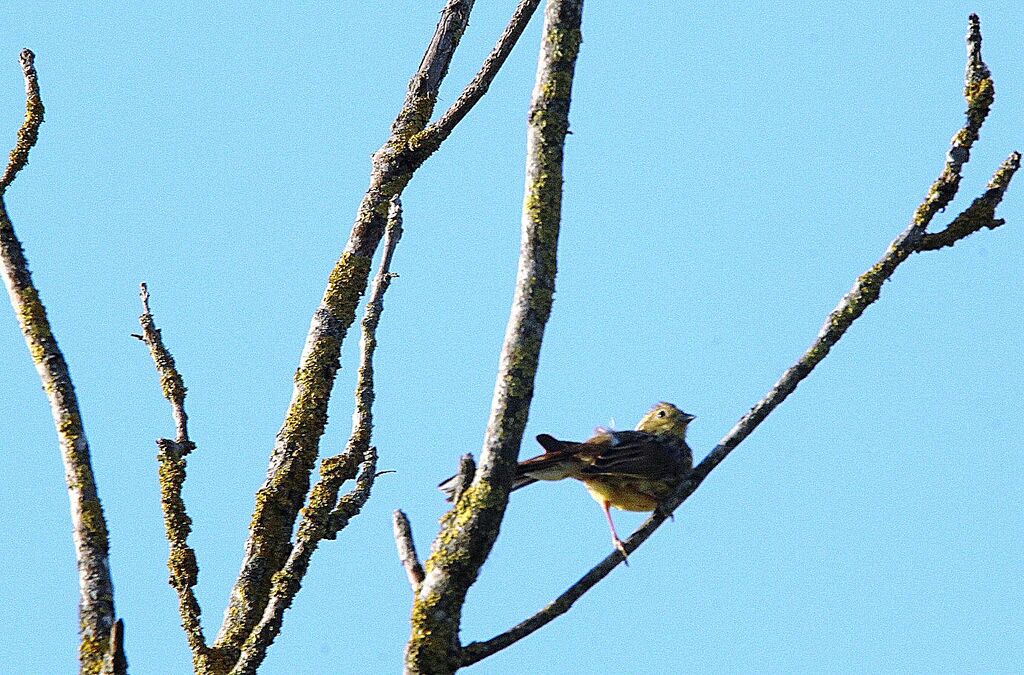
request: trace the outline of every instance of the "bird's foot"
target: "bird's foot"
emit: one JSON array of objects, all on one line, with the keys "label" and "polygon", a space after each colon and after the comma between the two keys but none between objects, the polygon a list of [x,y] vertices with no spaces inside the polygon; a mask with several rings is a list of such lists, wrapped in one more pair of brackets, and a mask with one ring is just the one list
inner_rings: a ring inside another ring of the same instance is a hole
[{"label": "bird's foot", "polygon": [[623,557],[623,563],[627,566],[629,566],[628,554],[625,547],[623,542],[619,539],[616,536],[613,540],[614,547],[620,552]]}]

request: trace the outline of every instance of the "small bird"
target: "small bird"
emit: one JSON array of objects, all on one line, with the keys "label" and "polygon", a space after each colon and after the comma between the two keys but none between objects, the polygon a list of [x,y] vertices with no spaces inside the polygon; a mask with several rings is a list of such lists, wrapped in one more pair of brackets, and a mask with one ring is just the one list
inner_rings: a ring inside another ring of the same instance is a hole
[{"label": "small bird", "polygon": [[[696,418],[665,401],[654,406],[639,422],[634,431],[616,431],[599,427],[594,436],[583,442],[563,441],[546,434],[537,435],[537,440],[545,450],[544,454],[520,462],[512,491],[541,480],[558,480],[573,478],[583,482],[594,499],[601,504],[611,529],[613,545],[627,558],[626,550],[616,531],[610,510],[611,506],[630,511],[653,511],[686,477],[692,469],[692,452],[684,439],[688,425]],[[452,499],[456,481],[454,476],[438,486]]]}]

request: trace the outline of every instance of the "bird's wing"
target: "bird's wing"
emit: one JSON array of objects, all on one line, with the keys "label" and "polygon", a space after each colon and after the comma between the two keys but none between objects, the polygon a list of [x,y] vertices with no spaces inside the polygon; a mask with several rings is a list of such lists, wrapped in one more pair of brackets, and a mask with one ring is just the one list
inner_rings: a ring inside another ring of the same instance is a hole
[{"label": "bird's wing", "polygon": [[665,442],[650,434],[634,431],[630,432],[615,432],[615,444],[601,446],[600,451],[590,457],[580,472],[584,475],[592,476],[603,475],[634,476],[643,478],[664,479],[676,478],[688,470],[685,449]]}]

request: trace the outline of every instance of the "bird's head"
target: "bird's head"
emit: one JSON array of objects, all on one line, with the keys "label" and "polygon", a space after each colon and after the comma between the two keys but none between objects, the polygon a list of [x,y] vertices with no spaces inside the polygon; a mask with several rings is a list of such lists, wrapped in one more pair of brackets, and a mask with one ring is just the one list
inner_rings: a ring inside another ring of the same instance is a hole
[{"label": "bird's head", "polygon": [[660,435],[668,435],[684,439],[688,425],[696,417],[684,412],[670,403],[660,402],[652,408],[640,421],[635,430]]}]

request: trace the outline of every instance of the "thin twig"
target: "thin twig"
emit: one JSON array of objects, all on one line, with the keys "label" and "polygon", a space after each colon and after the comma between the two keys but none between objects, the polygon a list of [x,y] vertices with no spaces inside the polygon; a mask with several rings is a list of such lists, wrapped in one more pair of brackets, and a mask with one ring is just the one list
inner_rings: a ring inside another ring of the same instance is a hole
[{"label": "thin twig", "polygon": [[44,114],[32,52],[26,49],[21,52],[21,64],[26,85],[26,118],[18,134],[18,141],[0,181],[0,262],[3,278],[21,329],[50,405],[61,449],[69,497],[80,589],[79,612],[80,639],[79,656],[81,673],[100,673],[109,650],[110,636],[115,619],[113,588],[109,567],[108,531],[91,465],[90,452],[74,387],[67,364],[52,331],[45,308],[33,283],[27,260],[6,209],[3,196],[19,171],[27,164],[29,152],[38,138],[38,130]]},{"label": "thin twig", "polygon": [[452,502],[457,503],[465,491],[471,484],[475,476],[476,470],[476,466],[474,458],[471,453],[466,453],[460,458],[460,462],[456,485],[452,495]]},{"label": "thin twig", "polygon": [[447,111],[435,122],[426,127],[412,142],[438,145],[448,136],[486,92],[521,36],[540,3],[540,0],[522,0],[514,12],[507,26],[477,74]]},{"label": "thin twig", "polygon": [[969,161],[971,148],[979,136],[980,129],[994,101],[995,90],[990,71],[982,59],[981,51],[982,39],[979,16],[972,13],[969,17],[969,30],[966,38],[968,57],[966,66],[964,95],[968,105],[965,124],[953,137],[943,170],[931,187],[927,196],[914,214],[913,223],[917,229],[925,229],[937,213],[946,208],[955,196],[960,184],[962,167]]},{"label": "thin twig", "polygon": [[122,619],[118,619],[113,625],[110,637],[110,642],[107,655],[102,670],[102,675],[127,675],[127,661],[124,649],[124,623]]},{"label": "thin twig", "polygon": [[417,594],[424,578],[425,573],[416,551],[410,522],[406,514],[400,510],[395,510],[393,514],[393,531],[399,558],[406,572],[413,594]]},{"label": "thin twig", "polygon": [[520,446],[527,419],[544,330],[552,307],[557,263],[557,247],[561,210],[563,153],[576,59],[581,41],[582,0],[549,0],[546,10],[539,64],[530,110],[527,146],[527,163],[522,220],[522,241],[515,293],[503,347],[488,426],[475,479],[444,519],[426,566],[426,576],[412,609],[412,632],[406,651],[406,673],[433,674],[454,672],[460,665],[459,628],[465,596],[494,544],[512,486]]},{"label": "thin twig", "polygon": [[[362,324],[361,356],[356,389],[352,431],[344,452],[322,460],[319,480],[312,490],[296,535],[296,541],[282,569],[274,576],[269,601],[260,620],[242,647],[240,656],[232,672],[240,674],[254,673],[263,661],[267,650],[280,632],[284,614],[299,590],[313,554],[323,539],[333,539],[361,509],[369,497],[376,475],[377,451],[370,446],[374,392],[373,357],[377,345],[376,332],[383,309],[383,298],[395,275],[390,270],[393,254],[402,234],[402,213],[400,200],[396,197],[391,203],[380,265],[373,282]],[[342,483],[355,477],[359,461],[357,482],[352,491],[338,498]]]},{"label": "thin twig", "polygon": [[169,571],[169,582],[178,595],[180,616],[197,672],[204,673],[210,670],[211,655],[202,627],[200,606],[193,590],[198,581],[199,569],[195,552],[188,542],[192,524],[182,497],[187,468],[186,456],[197,447],[189,438],[186,413],[184,405],[187,389],[172,355],[163,343],[161,331],[156,325],[149,304],[150,296],[147,285],[143,282],[140,286],[140,296],[143,312],[139,319],[143,334],[137,337],[148,346],[160,379],[163,394],[171,405],[176,432],[174,440],[163,438],[157,440],[161,498],[166,534],[170,550],[167,564]]},{"label": "thin twig", "polygon": [[429,153],[412,158],[409,154],[408,139],[423,130],[434,110],[437,93],[468,22],[474,0],[448,0],[419,68],[411,80],[406,100],[393,125],[391,137],[374,156],[369,188],[360,205],[345,250],[335,265],[320,304],[313,316],[295,378],[292,399],[271,454],[267,479],[258,492],[241,568],[215,645],[227,654],[237,656],[269,603],[274,575],[284,567],[291,553],[291,533],[309,489],[310,478],[319,450],[319,442],[327,421],[327,410],[340,360],[340,349],[354,320],[359,301],[368,284],[373,257],[385,231],[389,201],[399,195]]},{"label": "thin twig", "polygon": [[[912,253],[935,249],[953,242],[984,227],[995,228],[1003,223],[994,217],[994,212],[1019,165],[1020,155],[1015,151],[997,171],[986,193],[967,209],[943,232],[930,235],[925,233],[924,228],[938,209],[935,194],[954,195],[964,161],[953,164],[948,162],[910,226],[893,241],[879,262],[859,277],[851,290],[843,297],[824,323],[818,337],[800,359],[784,373],[773,387],[730,431],[694,470],[671,497],[623,543],[630,554],[651,535],[700,485],[707,476],[777,407],[782,403],[825,357],[849,328],[879,296],[882,285]],[[463,648],[461,666],[471,665],[519,641],[568,611],[576,601],[611,572],[624,558],[614,551],[548,605],[529,618],[510,629],[486,641],[470,643]],[[968,38],[969,64],[967,73],[968,123],[964,128],[975,138],[989,106],[984,106],[984,114],[971,100],[971,81],[979,72],[988,77],[988,71],[980,57],[980,36],[976,16],[972,15]],[[953,149],[964,148],[964,132],[953,138]],[[955,225],[961,218],[971,222],[970,228]]]},{"label": "thin twig", "polygon": [[18,173],[27,165],[30,151],[37,141],[39,128],[44,120],[44,108],[40,93],[37,74],[34,64],[34,53],[28,49],[23,49],[20,55],[20,59],[26,90],[26,118],[18,133],[16,145],[11,151],[9,162],[0,180],[0,196],[3,195]]},{"label": "thin twig", "polygon": [[[184,406],[184,402],[187,390],[173,358],[162,342],[161,331],[157,328],[149,306],[150,295],[146,283],[140,283],[140,297],[144,312],[140,317],[140,323],[143,333],[139,337],[149,348],[160,378],[162,391],[165,397],[171,405],[176,430],[175,443],[190,446],[187,423],[188,419]],[[181,448],[183,456],[195,448],[194,446]]]}]

